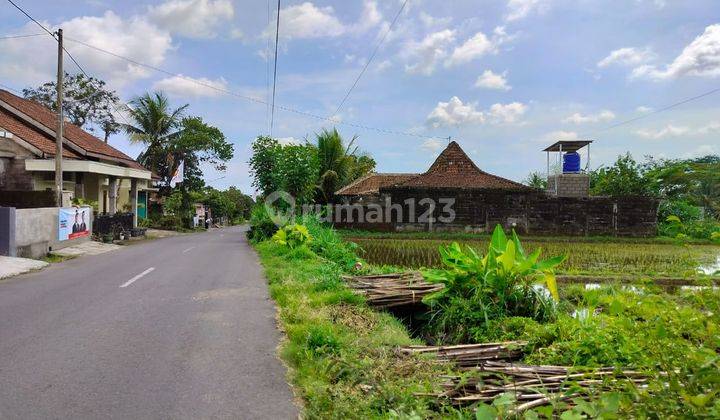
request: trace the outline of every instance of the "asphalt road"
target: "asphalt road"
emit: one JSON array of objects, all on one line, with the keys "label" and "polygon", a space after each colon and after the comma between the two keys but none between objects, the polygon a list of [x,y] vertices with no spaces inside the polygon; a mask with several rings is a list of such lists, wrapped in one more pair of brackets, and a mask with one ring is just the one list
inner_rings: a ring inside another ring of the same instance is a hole
[{"label": "asphalt road", "polygon": [[297,410],[285,378],[286,370],[276,355],[280,334],[276,328],[274,303],[270,300],[260,264],[239,227],[167,238],[135,245],[101,255],[83,257],[53,265],[45,270],[0,281],[0,419],[216,419],[280,419],[297,418]]}]

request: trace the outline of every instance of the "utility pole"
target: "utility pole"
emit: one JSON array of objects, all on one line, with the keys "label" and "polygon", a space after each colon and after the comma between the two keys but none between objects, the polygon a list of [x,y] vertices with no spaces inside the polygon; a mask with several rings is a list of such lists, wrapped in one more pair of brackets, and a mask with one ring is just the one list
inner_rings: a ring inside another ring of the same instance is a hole
[{"label": "utility pole", "polygon": [[57,80],[56,84],[57,104],[57,111],[58,117],[56,133],[55,173],[56,203],[58,207],[62,207],[63,176],[62,163],[64,117],[63,106],[63,86],[64,80],[63,57],[63,29],[58,29],[57,33],[58,49]]}]

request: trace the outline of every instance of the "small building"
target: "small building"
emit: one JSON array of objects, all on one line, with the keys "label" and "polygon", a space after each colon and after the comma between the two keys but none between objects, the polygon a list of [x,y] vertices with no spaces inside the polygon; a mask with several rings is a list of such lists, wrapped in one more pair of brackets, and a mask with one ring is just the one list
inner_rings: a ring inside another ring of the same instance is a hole
[{"label": "small building", "polygon": [[[57,116],[53,111],[33,101],[22,98],[4,90],[0,90],[0,197],[0,205],[12,206],[13,202],[28,202],[27,197],[34,196],[38,203],[29,203],[26,207],[52,207],[56,204],[42,197],[52,197],[51,194],[32,194],[47,191],[55,191],[55,143]],[[135,227],[137,223],[138,212],[142,218],[147,207],[147,192],[153,190],[151,183],[152,176],[150,171],[125,154],[77,126],[66,121],[64,127],[63,150],[63,206],[68,206],[74,197],[97,203],[97,212],[111,215],[121,211],[133,212]]]},{"label": "small building", "polygon": [[656,234],[658,200],[651,197],[611,197],[589,196],[589,178],[587,173],[566,171],[555,176],[556,183],[565,187],[544,191],[483,171],[470,159],[457,142],[453,141],[444,149],[426,172],[417,175],[403,174],[403,179],[394,178],[394,174],[373,174],[342,189],[337,194],[354,207],[344,212],[348,217],[334,219],[337,226],[342,227],[389,231],[441,231],[491,232],[497,224],[524,233],[544,235],[601,235],[650,236]]}]

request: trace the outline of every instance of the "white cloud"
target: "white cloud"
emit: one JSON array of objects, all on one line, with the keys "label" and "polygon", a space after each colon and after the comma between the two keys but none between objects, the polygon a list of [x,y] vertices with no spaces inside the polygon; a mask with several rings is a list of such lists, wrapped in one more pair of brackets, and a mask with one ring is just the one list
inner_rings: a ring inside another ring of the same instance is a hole
[{"label": "white cloud", "polygon": [[446,126],[457,126],[475,124],[481,124],[485,122],[485,117],[483,112],[477,110],[477,103],[472,103],[464,104],[458,97],[454,96],[447,102],[439,102],[433,111],[428,115],[427,120],[428,124],[435,128]]},{"label": "white cloud", "polygon": [[642,113],[648,113],[653,111],[653,108],[645,106],[638,106],[636,109],[637,112]]},{"label": "white cloud", "polygon": [[715,145],[704,144],[699,146],[692,150],[684,154],[683,158],[689,159],[687,158],[701,157],[709,155],[715,155],[720,154],[719,148]]},{"label": "white cloud", "polygon": [[508,21],[513,21],[522,19],[528,16],[532,12],[536,10],[543,13],[547,7],[546,0],[508,0],[507,5],[508,12],[505,18]]},{"label": "white cloud", "polygon": [[223,90],[227,90],[227,81],[223,78],[213,80],[206,78],[192,78],[180,75],[162,79],[154,83],[153,89],[157,90],[161,90],[172,96],[179,97],[215,97],[223,94],[218,89]]},{"label": "white cloud", "polygon": [[689,136],[702,136],[716,133],[720,133],[720,122],[712,122],[702,126],[694,128],[686,126],[678,126],[670,124],[659,129],[640,129],[635,131],[636,134],[641,137],[646,139],[657,140],[668,137]]},{"label": "white cloud", "polygon": [[[135,17],[124,19],[111,11],[107,11],[103,16],[89,16],[77,17],[54,26],[46,22],[42,23],[53,30],[63,27],[66,40],[65,46],[82,65],[88,73],[107,81],[110,89],[118,89],[125,84],[150,75],[150,70],[118,59],[72,42],[73,38],[123,56],[131,57],[141,62],[156,66],[161,64],[172,47],[172,40],[169,33],[160,29],[143,18]],[[3,64],[0,68],[0,79],[10,79],[22,84],[33,84],[55,79],[56,58],[54,54],[39,54],[38,51],[52,51],[53,40],[49,37],[35,37],[31,38],[5,40],[0,45],[0,54],[3,58]],[[33,23],[28,23],[19,33],[33,33],[38,31]]]},{"label": "white cloud", "polygon": [[351,29],[357,32],[362,33],[366,31],[371,29],[381,23],[383,18],[382,14],[379,12],[376,1],[370,1],[366,0],[364,3],[362,15],[358,21]]},{"label": "white cloud", "polygon": [[540,140],[543,142],[554,142],[566,140],[577,140],[579,137],[577,132],[573,131],[558,130],[556,131],[550,132],[542,136]]},{"label": "white cloud", "polygon": [[280,144],[284,146],[291,145],[302,145],[304,142],[301,140],[291,136],[290,137],[286,137],[276,138],[276,139]]},{"label": "white cloud", "polygon": [[509,91],[512,87],[507,84],[506,74],[507,76],[507,70],[501,74],[497,74],[489,70],[485,70],[477,79],[474,86],[480,88]]},{"label": "white cloud", "polygon": [[427,139],[425,140],[424,140],[420,147],[423,150],[431,152],[435,152],[439,151],[444,148],[445,144],[442,142],[436,139]]},{"label": "white cloud", "polygon": [[455,40],[455,31],[446,29],[441,31],[432,33],[426,36],[422,41],[418,42],[412,41],[407,44],[403,54],[414,63],[405,65],[406,72],[416,74],[431,75],[434,71],[438,63],[448,55],[448,49]]},{"label": "white cloud", "polygon": [[635,66],[646,63],[654,59],[656,56],[649,48],[641,49],[630,47],[626,47],[611,51],[609,55],[604,58],[597,63],[597,67],[606,67],[615,64],[629,66]]},{"label": "white cloud", "polygon": [[382,72],[392,66],[392,61],[388,59],[389,60],[384,60],[374,65],[375,71],[380,72]]},{"label": "white cloud", "polygon": [[670,124],[665,127],[661,129],[656,130],[648,129],[640,129],[636,131],[636,134],[643,138],[650,139],[655,139],[655,140],[667,137],[673,137],[687,134],[691,130],[687,127],[683,126],[675,126]]},{"label": "white cloud", "polygon": [[518,102],[514,102],[506,104],[495,103],[486,111],[478,110],[477,103],[472,102],[468,103],[464,103],[457,96],[453,96],[448,102],[439,102],[427,117],[426,121],[429,126],[436,128],[447,126],[453,126],[476,125],[487,123],[494,124],[507,124],[516,123],[523,116],[527,109],[526,105]]},{"label": "white cloud", "polygon": [[423,11],[421,11],[419,15],[419,19],[421,23],[427,27],[431,27],[444,26],[448,25],[452,21],[451,17],[438,18],[434,17]]},{"label": "white cloud", "polygon": [[580,113],[575,113],[567,117],[562,120],[563,123],[570,123],[578,125],[582,124],[589,123],[605,122],[613,120],[616,116],[612,111],[608,110],[603,110],[596,114],[588,114],[584,115]]},{"label": "white cloud", "polygon": [[157,6],[150,6],[148,14],[151,20],[160,27],[179,35],[192,38],[214,38],[217,34],[217,30],[227,21],[233,18],[234,14],[233,3],[229,0],[169,0]]},{"label": "white cloud", "polygon": [[[301,4],[291,6],[281,9],[280,14],[280,22],[282,22],[280,33],[280,37],[288,39],[296,38],[307,39],[326,37],[334,37],[342,35],[345,31],[345,27],[334,14],[334,10],[331,6],[321,8],[317,7],[311,2],[306,2]],[[275,24],[273,23],[266,33],[274,36]]]},{"label": "white cloud", "polygon": [[706,27],[704,33],[695,38],[690,44],[685,47],[679,56],[674,59],[672,63],[665,65],[663,69],[653,65],[644,65],[636,67],[632,72],[631,77],[636,78],[646,78],[657,81],[676,78],[684,75],[714,77],[720,76],[720,24],[715,24]]},{"label": "white cloud", "polygon": [[495,27],[491,39],[482,32],[478,32],[473,36],[465,41],[462,45],[458,46],[454,49],[452,54],[445,64],[448,67],[469,62],[488,54],[496,54],[499,50],[499,46],[512,39],[505,31],[504,27]]},{"label": "white cloud", "polygon": [[[363,33],[376,26],[382,22],[382,15],[378,9],[376,0],[365,0],[362,14],[355,24],[344,24],[336,17],[334,9],[330,6],[320,8],[311,2],[305,2],[301,4],[286,7],[280,10],[280,37],[286,39],[311,39],[329,37],[336,37],[351,33]],[[263,36],[275,36],[275,22],[263,31]]]},{"label": "white cloud", "polygon": [[523,116],[527,109],[527,105],[517,102],[513,102],[508,104],[494,104],[490,107],[489,114],[492,120],[492,122],[500,124],[508,124],[517,122],[519,118]]}]

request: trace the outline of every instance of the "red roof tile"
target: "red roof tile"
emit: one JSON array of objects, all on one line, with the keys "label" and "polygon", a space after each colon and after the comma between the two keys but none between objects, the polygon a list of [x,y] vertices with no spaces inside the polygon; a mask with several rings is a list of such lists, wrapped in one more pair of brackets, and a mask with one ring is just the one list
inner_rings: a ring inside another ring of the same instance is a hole
[{"label": "red roof tile", "polygon": [[[125,154],[109,145],[102,140],[94,136],[73,124],[66,122],[64,126],[64,135],[65,139],[86,152],[96,154],[111,160],[117,160],[126,165],[137,169],[148,170]],[[49,109],[40,104],[30,100],[19,97],[5,90],[0,89],[0,100],[6,103],[16,110],[26,115],[49,130],[55,131],[57,121],[56,114]],[[36,147],[41,148],[34,144],[32,144]]]},{"label": "red roof tile", "polygon": [[465,153],[459,145],[453,141],[447,147],[438,157],[430,168],[424,173],[396,185],[400,187],[456,188],[471,189],[527,189],[527,186],[480,170]]},{"label": "red roof tile", "polygon": [[418,175],[419,174],[399,173],[370,173],[337,191],[336,195],[350,196],[359,195],[369,195],[379,193],[379,189],[382,187],[387,187],[407,180]]},{"label": "red roof tile", "polygon": [[[0,127],[12,133],[20,139],[28,143],[32,146],[38,149],[43,153],[49,156],[55,156],[55,139],[51,138],[46,134],[28,125],[11,113],[0,107]],[[78,154],[65,147],[63,150],[63,157],[68,158],[81,158]]]}]

